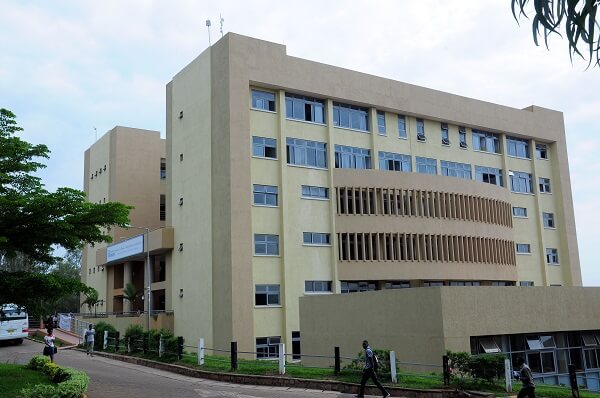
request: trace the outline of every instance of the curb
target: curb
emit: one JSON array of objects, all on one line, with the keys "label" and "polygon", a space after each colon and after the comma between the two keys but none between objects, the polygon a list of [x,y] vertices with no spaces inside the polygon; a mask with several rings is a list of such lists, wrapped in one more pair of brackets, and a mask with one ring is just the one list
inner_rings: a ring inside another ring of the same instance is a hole
[{"label": "curb", "polygon": [[[120,361],[175,373],[187,376],[243,385],[254,385],[299,388],[332,391],[349,394],[356,394],[359,388],[359,384],[337,381],[315,380],[280,377],[211,372],[179,365],[165,363],[142,358],[102,352],[95,352],[94,355]],[[408,398],[463,398],[476,396],[483,397],[493,396],[493,394],[478,394],[462,392],[454,389],[423,390],[389,386],[385,387],[394,396],[400,396]],[[373,386],[367,386],[365,393],[379,395],[379,390]],[[84,351],[78,348],[74,350]]]}]

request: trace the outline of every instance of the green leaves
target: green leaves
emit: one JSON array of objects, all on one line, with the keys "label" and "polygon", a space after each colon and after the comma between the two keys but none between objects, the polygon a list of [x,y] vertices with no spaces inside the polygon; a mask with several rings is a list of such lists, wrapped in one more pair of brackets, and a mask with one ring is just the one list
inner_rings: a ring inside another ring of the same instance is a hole
[{"label": "green leaves", "polygon": [[[564,32],[569,44],[569,54],[572,62],[573,55],[577,55],[584,59],[588,59],[588,65],[600,66],[600,35],[598,31],[597,12],[600,5],[600,0],[533,0],[533,7],[534,17],[532,21],[532,31],[535,44],[539,46],[538,37],[543,35],[546,47],[548,48],[548,38],[552,33],[561,36],[560,28],[564,23]],[[518,21],[521,16],[528,17],[527,8],[529,0],[512,0],[511,7],[514,18]],[[543,29],[543,34],[539,32]]]}]

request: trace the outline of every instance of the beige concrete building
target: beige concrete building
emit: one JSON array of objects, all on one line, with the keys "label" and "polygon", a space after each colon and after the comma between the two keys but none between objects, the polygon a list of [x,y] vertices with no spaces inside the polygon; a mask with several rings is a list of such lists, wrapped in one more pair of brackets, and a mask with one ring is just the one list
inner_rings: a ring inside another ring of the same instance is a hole
[{"label": "beige concrete building", "polygon": [[[520,286],[581,285],[563,117],[560,112],[533,106],[519,110],[289,56],[285,46],[229,33],[174,76],[167,86],[166,155],[156,152],[152,165],[166,157],[166,221],[133,220],[133,225],[161,227],[159,245],[148,250],[165,258],[164,311],[173,311],[174,331],[192,345],[203,337],[208,347],[226,348],[236,340],[241,351],[256,351],[259,358],[274,356],[281,341],[298,357],[303,346],[298,299],[307,296],[427,286]],[[108,261],[108,250],[96,251],[97,262],[114,268],[144,259],[139,244],[130,256]],[[113,310],[119,310],[119,286],[108,278],[99,281]],[[141,189],[157,186],[150,195],[155,202],[163,183],[157,180]],[[91,148],[109,148],[105,136]],[[100,197],[86,184],[86,189],[92,202]],[[102,165],[95,160],[86,174]],[[108,249],[114,253],[128,244]]]}]

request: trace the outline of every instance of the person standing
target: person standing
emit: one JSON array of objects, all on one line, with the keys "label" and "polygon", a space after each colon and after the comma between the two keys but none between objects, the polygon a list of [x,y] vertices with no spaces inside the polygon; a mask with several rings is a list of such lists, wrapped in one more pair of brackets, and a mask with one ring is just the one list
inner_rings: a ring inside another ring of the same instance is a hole
[{"label": "person standing", "polygon": [[55,341],[55,337],[53,334],[53,330],[50,326],[47,330],[47,334],[44,338],[44,342],[45,346],[44,347],[43,354],[50,357],[50,361],[53,362],[54,356],[56,352]]},{"label": "person standing", "polygon": [[366,383],[369,378],[373,380],[374,384],[380,389],[384,398],[392,396],[387,391],[381,384],[378,379],[375,370],[375,357],[373,352],[369,345],[368,341],[364,339],[362,346],[364,350],[365,358],[365,363],[364,365],[359,394],[355,396],[359,398],[364,397],[364,391]]},{"label": "person standing", "polygon": [[535,385],[533,381],[533,376],[531,370],[522,357],[518,357],[516,361],[516,365],[520,367],[519,372],[519,378],[522,382],[523,386],[519,392],[517,398],[525,398],[523,397],[535,398]]},{"label": "person standing", "polygon": [[85,333],[86,351],[86,355],[91,355],[89,356],[93,357],[94,344],[95,340],[95,329],[94,329],[92,324],[91,323]]}]

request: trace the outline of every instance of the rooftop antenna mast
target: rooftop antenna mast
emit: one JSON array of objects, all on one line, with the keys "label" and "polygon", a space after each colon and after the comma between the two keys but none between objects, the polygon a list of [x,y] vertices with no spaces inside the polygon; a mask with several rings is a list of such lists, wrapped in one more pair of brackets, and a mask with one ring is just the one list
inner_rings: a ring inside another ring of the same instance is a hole
[{"label": "rooftop antenna mast", "polygon": [[208,31],[209,46],[211,46],[211,42],[210,31],[211,23],[210,19],[207,19],[206,22],[206,24]]},{"label": "rooftop antenna mast", "polygon": [[220,29],[221,37],[223,37],[223,29],[224,19],[220,13]]}]

